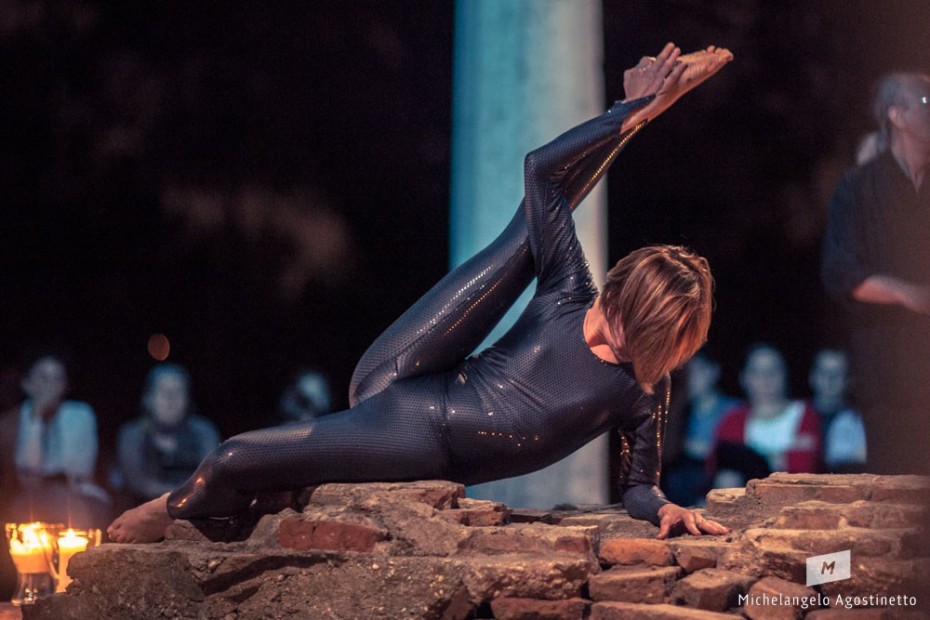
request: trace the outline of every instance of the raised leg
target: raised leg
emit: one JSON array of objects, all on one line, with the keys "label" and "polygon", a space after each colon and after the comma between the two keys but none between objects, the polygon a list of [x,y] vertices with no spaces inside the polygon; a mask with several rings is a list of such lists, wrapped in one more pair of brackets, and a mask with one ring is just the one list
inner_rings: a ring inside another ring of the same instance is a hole
[{"label": "raised leg", "polygon": [[479,345],[534,278],[534,269],[527,242],[525,217],[522,206],[500,236],[481,252],[449,273],[375,340],[355,367],[350,387],[350,404],[354,405],[380,392],[396,380],[447,370],[461,361]]}]

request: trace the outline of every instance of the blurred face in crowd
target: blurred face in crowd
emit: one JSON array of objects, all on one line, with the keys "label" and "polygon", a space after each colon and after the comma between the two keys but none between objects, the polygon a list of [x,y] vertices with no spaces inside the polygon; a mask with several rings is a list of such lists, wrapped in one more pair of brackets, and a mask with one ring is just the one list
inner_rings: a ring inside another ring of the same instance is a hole
[{"label": "blurred face in crowd", "polygon": [[168,427],[175,426],[183,420],[187,412],[189,400],[188,384],[184,377],[174,373],[164,373],[155,380],[145,401],[146,407],[157,424]]},{"label": "blurred face in crowd", "polygon": [[918,80],[909,83],[904,90],[902,103],[895,106],[895,116],[893,116],[894,125],[902,132],[923,143],[930,144],[930,80]]},{"label": "blurred face in crowd", "polygon": [[741,375],[743,387],[751,404],[760,404],[775,403],[785,399],[787,390],[787,379],[786,366],[783,358],[777,350],[767,347],[763,347],[752,352],[747,359],[746,364]]},{"label": "blurred face in crowd", "polygon": [[809,380],[811,388],[816,398],[829,402],[838,402],[843,400],[848,384],[848,364],[846,356],[841,351],[824,351],[817,355],[810,373]]},{"label": "blurred face in crowd", "polygon": [[687,364],[687,383],[689,399],[696,399],[713,392],[719,379],[720,369],[717,364],[702,355],[697,355]]},{"label": "blurred face in crowd", "polygon": [[32,402],[34,410],[43,412],[52,407],[56,408],[63,398],[68,386],[66,369],[59,360],[51,356],[45,356],[36,361],[29,370],[22,382],[23,391]]}]

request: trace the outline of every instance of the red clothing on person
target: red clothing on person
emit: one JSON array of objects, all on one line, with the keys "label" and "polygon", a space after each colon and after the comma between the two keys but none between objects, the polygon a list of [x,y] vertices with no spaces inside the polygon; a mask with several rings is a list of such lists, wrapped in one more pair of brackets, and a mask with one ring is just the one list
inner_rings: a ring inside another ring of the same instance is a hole
[{"label": "red clothing on person", "polygon": [[747,434],[747,426],[750,422],[750,407],[748,403],[736,406],[725,414],[717,427],[715,445],[725,442],[742,444],[757,451],[768,460],[771,471],[785,471],[789,473],[817,473],[820,468],[822,444],[822,437],[818,414],[808,402],[792,401],[783,413],[775,417],[787,416],[791,407],[801,407],[803,410],[790,438],[783,440],[788,447],[774,455],[770,450],[760,449]]}]

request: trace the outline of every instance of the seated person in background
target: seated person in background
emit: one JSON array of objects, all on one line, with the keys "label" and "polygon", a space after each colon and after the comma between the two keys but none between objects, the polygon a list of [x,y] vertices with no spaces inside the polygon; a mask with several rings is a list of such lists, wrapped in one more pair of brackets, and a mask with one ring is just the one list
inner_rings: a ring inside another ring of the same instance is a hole
[{"label": "seated person in background", "polygon": [[820,416],[820,421],[824,439],[824,460],[827,470],[832,473],[850,473],[864,471],[866,460],[866,437],[864,425],[860,414],[846,404],[846,393],[849,385],[848,360],[845,352],[835,349],[822,349],[815,357],[809,375],[809,382],[813,395],[811,404]]},{"label": "seated person in background", "polygon": [[193,413],[190,398],[190,376],[184,368],[175,364],[160,364],[150,371],[146,380],[141,403],[143,415],[120,428],[117,443],[118,457],[123,489],[137,500],[147,500],[159,496],[175,487],[189,477],[203,458],[220,443],[220,435],[214,424],[205,418]]},{"label": "seated person in background", "polygon": [[687,365],[687,389],[688,401],[687,426],[683,449],[677,459],[671,463],[663,479],[665,492],[671,502],[681,505],[694,505],[702,503],[708,486],[705,462],[713,446],[716,428],[724,413],[737,404],[738,399],[721,393],[718,387],[721,372],[720,365],[704,350],[700,350]]},{"label": "seated person in background", "polygon": [[298,371],[282,395],[279,410],[283,423],[308,421],[327,414],[331,412],[331,394],[328,380],[322,372],[311,368],[304,368]]},{"label": "seated person in background", "polygon": [[[710,462],[715,487],[743,486],[749,478],[777,471],[793,473],[818,472],[820,463],[822,442],[818,413],[804,401],[788,399],[787,368],[783,355],[771,345],[757,344],[750,349],[740,376],[741,383],[749,402],[737,406],[726,413],[717,428],[714,455]],[[763,459],[768,472],[758,466]]]},{"label": "seated person in background", "polygon": [[26,397],[22,404],[0,416],[0,428],[4,437],[2,444],[0,480],[4,518],[21,520],[32,519],[57,522],[74,522],[80,526],[99,525],[100,520],[106,518],[103,506],[110,500],[105,492],[93,483],[98,450],[96,415],[88,403],[64,398],[69,388],[69,375],[65,354],[45,351],[30,357],[20,386]]}]

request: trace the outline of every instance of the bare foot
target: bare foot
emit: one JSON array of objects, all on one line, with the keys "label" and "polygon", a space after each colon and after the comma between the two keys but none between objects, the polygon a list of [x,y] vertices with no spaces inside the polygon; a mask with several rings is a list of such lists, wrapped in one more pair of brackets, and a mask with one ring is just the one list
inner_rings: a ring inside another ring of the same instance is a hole
[{"label": "bare foot", "polygon": [[173,521],[167,510],[167,505],[168,493],[125,512],[112,522],[107,529],[107,533],[111,541],[119,543],[147,543],[156,542],[164,537],[167,528]]},{"label": "bare foot", "polygon": [[656,58],[644,57],[637,66],[624,73],[624,88],[629,97],[631,91],[637,97],[647,94],[655,94],[655,98],[645,106],[635,112],[624,126],[637,124],[642,121],[654,119],[672,105],[685,94],[713,76],[734,58],[728,49],[711,46],[693,53],[681,55],[679,49],[669,43]]}]

